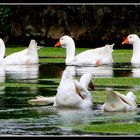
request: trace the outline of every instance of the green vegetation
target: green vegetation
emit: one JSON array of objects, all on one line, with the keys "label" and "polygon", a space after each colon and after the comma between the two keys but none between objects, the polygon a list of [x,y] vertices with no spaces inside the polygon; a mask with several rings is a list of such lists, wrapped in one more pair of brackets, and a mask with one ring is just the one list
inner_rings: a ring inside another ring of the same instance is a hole
[{"label": "green vegetation", "polygon": [[10,34],[11,28],[10,30],[11,26],[10,21],[11,23],[10,19],[11,20],[12,11],[10,7],[9,6],[1,5],[0,8],[0,18],[1,16],[0,21],[0,28],[1,26],[0,31],[1,33],[5,33],[5,35],[8,34]]},{"label": "green vegetation", "polygon": [[98,124],[86,126],[82,127],[84,128],[80,127],[81,130],[85,132],[89,132],[97,134],[97,133],[101,134],[116,135],[114,134],[121,135],[136,135],[140,134],[140,123],[132,123],[128,124],[127,122],[125,123],[120,123],[116,122],[118,123],[107,123],[98,125]]},{"label": "green vegetation", "polygon": [[95,82],[97,85],[104,86],[135,86],[133,85],[138,86],[140,85],[140,79],[138,78],[133,78],[129,77],[131,78],[127,77],[116,77],[114,78],[99,78],[95,80]]}]

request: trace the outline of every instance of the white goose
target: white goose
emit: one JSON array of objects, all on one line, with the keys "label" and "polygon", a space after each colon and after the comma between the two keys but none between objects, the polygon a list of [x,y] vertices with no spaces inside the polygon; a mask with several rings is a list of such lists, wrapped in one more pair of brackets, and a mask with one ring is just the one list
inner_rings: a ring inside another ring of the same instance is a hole
[{"label": "white goose", "polygon": [[31,40],[28,48],[18,52],[13,53],[4,58],[3,59],[5,52],[5,45],[3,41],[1,39],[0,42],[0,49],[4,51],[1,51],[0,58],[0,64],[3,65],[13,65],[17,64],[15,65],[30,64],[37,64],[39,61],[38,55],[38,51],[37,51],[39,47],[38,45],[37,47],[37,44],[35,40]]},{"label": "white goose", "polygon": [[132,44],[133,46],[133,52],[131,60],[131,63],[136,64],[140,64],[140,37],[139,39],[138,35],[134,34],[131,34],[127,36],[126,39],[121,43],[124,44]]},{"label": "white goose", "polygon": [[137,106],[136,101],[135,103],[136,97],[133,92],[129,92],[125,95],[119,93],[119,92],[112,90],[114,89],[108,88],[106,90],[106,100],[104,104],[103,104],[101,108],[102,108],[103,111],[114,112],[121,111],[123,112],[124,110],[124,112],[136,110]]},{"label": "white goose", "polygon": [[92,95],[91,97],[89,90],[88,92],[88,87],[92,82],[92,75],[88,73],[83,74],[80,79],[80,81],[73,79],[73,78],[70,72],[66,69],[65,69],[62,75],[62,77],[59,85],[57,89],[57,93],[56,96],[52,97],[48,97],[38,96],[36,99],[32,99],[28,101],[29,104],[36,105],[44,105],[48,104],[53,103],[53,106],[60,107],[69,107],[74,108],[89,109],[93,106],[93,102]]},{"label": "white goose", "polygon": [[69,36],[65,35],[66,36],[62,36],[59,41],[55,44],[55,47],[61,46],[62,48],[66,48],[66,57],[65,64],[68,65],[96,65],[109,64],[113,62],[112,54],[113,50],[113,48],[114,44],[110,45],[106,45],[103,47],[88,50],[81,53],[76,56],[75,55],[75,44],[73,39]]},{"label": "white goose", "polygon": [[5,53],[5,45],[4,41],[0,38],[0,61],[3,60]]}]

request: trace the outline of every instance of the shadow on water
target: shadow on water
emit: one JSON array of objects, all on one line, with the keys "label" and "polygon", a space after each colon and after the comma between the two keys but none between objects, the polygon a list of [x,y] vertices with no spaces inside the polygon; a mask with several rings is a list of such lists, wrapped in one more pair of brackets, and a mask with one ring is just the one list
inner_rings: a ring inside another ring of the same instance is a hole
[{"label": "shadow on water", "polygon": [[[136,122],[140,122],[140,112],[139,105],[137,111],[124,113],[115,113],[103,112],[95,107],[93,109],[84,111],[75,109],[56,108],[52,106],[30,106],[27,101],[32,98],[38,95],[49,96],[55,95],[59,83],[61,78],[62,73],[66,67],[64,63],[56,64],[44,64],[25,66],[12,66],[0,67],[0,121],[0,135],[101,135],[94,133],[91,134],[81,131],[81,127],[90,125],[110,123],[123,122],[129,123]],[[140,67],[134,67],[129,63],[115,63],[112,65],[108,65],[96,67],[92,67],[68,66],[71,71],[73,75],[78,77],[84,73],[88,72],[92,73],[93,77],[101,77],[105,78],[112,77],[140,77]],[[114,88],[122,90],[126,90],[128,88],[134,88],[132,87],[127,87],[119,86],[121,87],[114,86]],[[105,86],[99,86],[95,89],[101,91],[105,89]],[[4,84],[9,84],[9,86],[5,86]],[[14,84],[11,87],[10,84]]]}]

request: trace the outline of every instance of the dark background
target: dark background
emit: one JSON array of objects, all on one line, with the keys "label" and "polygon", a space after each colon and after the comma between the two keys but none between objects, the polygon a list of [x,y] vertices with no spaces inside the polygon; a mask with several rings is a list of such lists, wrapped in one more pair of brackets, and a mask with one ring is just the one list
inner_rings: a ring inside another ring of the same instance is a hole
[{"label": "dark background", "polygon": [[[132,3],[133,4],[126,3],[122,4],[104,3],[105,4],[89,3],[91,4],[85,3],[76,4],[72,3],[71,4],[63,3],[35,3],[37,4],[31,3],[16,3],[14,4],[9,3],[5,4],[1,4],[0,7],[0,37],[4,39],[6,44],[23,45],[28,45],[30,39],[34,39],[42,45],[47,46],[53,46],[57,42],[60,37],[67,34],[71,36],[74,40],[76,44],[76,47],[80,47],[95,48],[106,44],[110,44],[115,43],[115,48],[126,48],[125,44],[122,47],[121,43],[128,34],[136,33],[136,34],[140,35],[140,4],[136,4]],[[132,48],[129,44],[127,48]]]}]

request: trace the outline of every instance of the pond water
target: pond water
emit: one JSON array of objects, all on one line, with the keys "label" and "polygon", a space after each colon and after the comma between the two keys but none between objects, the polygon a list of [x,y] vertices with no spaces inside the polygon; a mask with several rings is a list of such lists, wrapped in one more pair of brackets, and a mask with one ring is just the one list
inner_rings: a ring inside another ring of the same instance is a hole
[{"label": "pond water", "polygon": [[[111,122],[123,122],[125,121],[129,123],[134,122],[140,121],[140,110],[138,106],[137,111],[125,113],[107,113],[103,112],[95,107],[93,109],[84,111],[76,109],[64,108],[58,108],[51,106],[32,106],[28,104],[28,100],[34,98],[36,95],[51,96],[55,95],[57,87],[61,78],[62,73],[66,66],[62,63],[58,64],[47,64],[43,64],[35,65],[26,66],[28,65],[18,66],[12,66],[0,67],[0,121],[0,136],[11,136],[18,135],[22,136],[26,135],[40,136],[73,135],[77,136],[86,135],[90,136],[94,135],[102,135],[95,133],[88,133],[78,130],[78,127],[89,125],[99,124]],[[77,77],[88,71],[92,73],[94,78],[103,77],[107,78],[110,77],[133,77],[140,78],[140,67],[132,67],[130,63],[115,63],[111,66],[89,67],[79,67],[69,66],[69,68],[73,73]],[[101,87],[96,90],[102,90],[107,87]],[[3,83],[8,84],[10,85],[6,87]],[[124,88],[123,86],[119,88]]]}]

